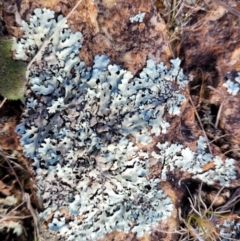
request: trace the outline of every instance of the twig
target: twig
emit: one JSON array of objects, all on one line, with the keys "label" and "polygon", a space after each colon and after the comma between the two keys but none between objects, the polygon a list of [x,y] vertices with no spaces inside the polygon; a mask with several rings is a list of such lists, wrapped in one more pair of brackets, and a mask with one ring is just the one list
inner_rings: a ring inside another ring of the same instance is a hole
[{"label": "twig", "polygon": [[224,97],[226,97],[222,92],[213,87],[209,85],[206,87],[208,88],[215,91],[219,94],[223,96]]},{"label": "twig", "polygon": [[[12,213],[15,211],[25,203],[24,201],[22,202],[14,208],[9,212],[8,213],[4,215],[4,218],[0,219],[0,222],[2,222],[6,220],[7,219],[9,219],[7,217]],[[1,218],[2,216],[3,215],[0,215]]]},{"label": "twig", "polygon": [[11,154],[11,155],[5,154],[8,159],[9,159],[10,163],[14,165],[16,167],[20,169],[26,173],[24,174],[28,174],[26,175],[30,176],[30,173],[20,165],[13,160],[17,160],[18,159],[14,156],[13,155],[15,153]]},{"label": "twig", "polygon": [[214,2],[217,4],[218,4],[224,8],[228,11],[235,15],[235,16],[240,17],[240,12],[233,8],[223,2],[219,0],[211,0]]},{"label": "twig", "polygon": [[[15,171],[11,164],[11,162],[8,158],[10,157],[8,155],[4,153],[2,149],[0,149],[0,155],[2,155],[4,159],[5,159],[13,173],[21,189],[22,193],[22,199],[23,201],[17,206],[8,213],[7,213],[5,217],[2,217],[2,215],[0,215],[1,218],[0,221],[1,222],[5,221],[9,219],[23,219],[32,217],[34,222],[35,230],[36,234],[35,236],[39,238],[40,237],[39,228],[39,221],[35,211],[32,206],[31,203],[29,194],[25,192]],[[20,206],[22,206],[25,202],[31,215],[25,216],[10,216],[10,214],[17,210]],[[25,171],[23,168],[22,169]]]},{"label": "twig", "polygon": [[[196,241],[213,240],[217,240],[221,238],[227,238],[220,234],[218,229],[214,226],[216,226],[217,217],[226,213],[229,213],[229,210],[225,210],[231,208],[239,201],[240,197],[240,188],[237,189],[228,202],[228,203],[218,209],[214,210],[213,207],[215,202],[225,187],[225,185],[218,191],[214,199],[211,203],[209,207],[207,207],[202,197],[202,182],[197,190],[197,194],[193,197],[189,190],[187,186],[186,187],[188,191],[190,196],[189,201],[191,210],[189,212],[187,216],[187,221],[181,214],[181,208],[179,211],[179,220],[183,223],[185,227],[181,227],[178,233],[183,233],[182,234],[179,240],[184,241],[189,241],[191,240]],[[231,238],[226,239],[231,240],[237,241],[237,239]]]},{"label": "twig", "polygon": [[233,148],[223,153],[225,155],[228,153],[235,151],[240,151],[240,148]]},{"label": "twig", "polygon": [[18,216],[14,215],[10,216],[10,214],[14,212],[26,202],[24,201],[21,202],[21,203],[14,208],[9,212],[4,215],[0,215],[1,219],[0,218],[0,223],[5,221],[9,219],[23,219],[31,217],[32,216]]},{"label": "twig", "polygon": [[26,174],[30,177],[31,176],[30,173],[26,170],[20,165],[12,160],[9,160],[15,167],[20,169]]},{"label": "twig", "polygon": [[24,195],[24,199],[27,205],[27,207],[31,214],[32,219],[33,218],[35,229],[36,234],[35,237],[36,235],[35,240],[37,236],[38,238],[40,237],[39,226],[40,226],[39,224],[39,220],[36,214],[36,212],[33,208],[31,204],[30,197],[28,193],[25,193]]},{"label": "twig", "polygon": [[22,197],[24,193],[24,190],[20,181],[13,167],[12,166],[12,165],[9,159],[8,158],[8,157],[0,147],[0,155],[3,156],[4,160],[5,159],[8,164],[8,165],[13,173],[20,187],[22,193]]},{"label": "twig", "polygon": [[201,234],[194,228],[190,225],[189,228],[191,233],[196,237],[198,241],[205,241],[201,236]]},{"label": "twig", "polygon": [[205,131],[200,117],[198,113],[191,97],[190,90],[190,82],[189,85],[189,99],[192,106],[194,110],[194,111],[199,123],[204,135],[205,139],[206,139],[210,154],[213,156],[209,142],[207,135]]},{"label": "twig", "polygon": [[15,219],[19,219],[17,220],[22,219],[31,218],[32,216],[33,215],[21,216],[9,216],[7,213],[7,216],[0,215],[0,217],[3,217],[0,219],[0,223],[5,221]]},{"label": "twig", "polygon": [[223,100],[218,110],[218,112],[216,118],[215,124],[214,127],[217,128],[219,124],[220,118],[222,111],[223,105],[225,100]]},{"label": "twig", "polygon": [[[224,98],[219,108],[215,123],[214,127],[217,128],[219,124],[221,114],[223,106],[225,99],[226,98]],[[216,91],[216,92],[224,97],[226,97],[225,95],[215,88],[211,86],[207,86],[207,88],[212,89],[210,90]]]},{"label": "twig", "polygon": [[237,188],[236,190],[226,204],[221,207],[220,211],[224,211],[233,207],[240,201],[240,188]]},{"label": "twig", "polygon": [[4,98],[0,105],[0,108],[3,106],[7,99],[8,98]]},{"label": "twig", "polygon": [[215,138],[211,141],[208,143],[212,143],[218,140],[219,139],[220,139],[226,136],[229,136],[231,134],[224,134]]},{"label": "twig", "polygon": [[223,190],[226,186],[226,184],[222,186],[219,190],[211,203],[210,207],[208,208],[209,210],[212,209],[217,199]]}]

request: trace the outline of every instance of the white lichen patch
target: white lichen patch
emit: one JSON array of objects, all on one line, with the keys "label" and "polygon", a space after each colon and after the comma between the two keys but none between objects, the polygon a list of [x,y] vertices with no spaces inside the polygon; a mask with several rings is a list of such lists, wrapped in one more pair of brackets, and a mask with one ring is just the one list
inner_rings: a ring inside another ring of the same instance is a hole
[{"label": "white lichen patch", "polygon": [[133,23],[143,22],[144,16],[145,18],[145,13],[143,12],[139,12],[139,13],[135,15],[130,17],[130,22]]},{"label": "white lichen patch", "polygon": [[217,224],[217,228],[220,230],[219,234],[220,236],[220,240],[223,241],[235,240],[239,240],[240,230],[240,221],[238,217],[237,219],[233,220],[224,220],[222,224],[221,225]]},{"label": "white lichen patch", "polygon": [[[200,136],[197,142],[196,151],[194,152],[189,148],[184,148],[184,146],[179,144],[162,143],[158,143],[157,146],[159,150],[159,153],[153,152],[151,153],[154,158],[160,161],[163,165],[161,176],[161,180],[166,180],[169,172],[173,172],[177,168],[184,172],[187,172],[193,175],[192,178],[197,178],[201,180],[210,185],[217,183],[228,186],[231,180],[236,179],[235,160],[227,158],[224,161],[221,157],[217,156],[214,157],[206,151],[207,145],[206,141],[204,137]],[[204,171],[202,166],[213,161],[214,166],[213,170]]]},{"label": "white lichen patch", "polygon": [[1,217],[0,226],[0,234],[7,232],[12,233],[17,235],[15,236],[20,236],[23,232],[23,227],[22,222],[16,219],[15,221],[12,217],[9,210],[10,206],[14,211],[13,207],[17,204],[18,200],[14,195],[11,195],[4,198],[0,198],[0,213]]},{"label": "white lichen patch", "polygon": [[223,86],[227,88],[227,91],[228,93],[233,95],[233,96],[237,95],[240,89],[240,73],[238,73],[238,75],[235,79],[235,81],[233,81],[230,79],[227,80],[223,85]]},{"label": "white lichen patch", "polygon": [[12,233],[17,235],[15,236],[20,236],[23,232],[23,228],[22,224],[16,221],[9,220],[5,220],[0,223],[0,232],[14,232]]},{"label": "white lichen patch", "polygon": [[[152,60],[148,60],[145,68],[135,77],[128,71],[122,69],[117,65],[111,65],[109,59],[105,56],[95,56],[93,67],[84,68],[84,63],[79,60],[78,53],[82,36],[78,31],[74,34],[68,29],[64,20],[62,26],[58,24],[60,17],[55,21],[53,11],[36,9],[30,20],[30,24],[24,23],[24,38],[15,42],[14,47],[17,59],[28,60],[34,56],[47,38],[47,43],[40,56],[41,60],[32,67],[27,75],[29,84],[27,92],[26,108],[21,123],[16,127],[16,131],[21,137],[20,141],[26,156],[32,159],[40,195],[43,199],[43,203],[46,210],[40,215],[43,220],[53,212],[53,217],[48,225],[50,229],[56,231],[66,240],[95,240],[112,231],[136,232],[140,236],[147,232],[161,220],[171,216],[173,205],[169,197],[159,189],[159,178],[148,179],[148,153],[138,152],[137,144],[146,145],[152,141],[153,136],[165,133],[170,125],[164,118],[166,111],[171,115],[179,115],[181,102],[186,98],[178,91],[186,85],[186,79],[180,67],[180,59],[170,61],[172,65],[169,70],[163,63],[155,64]],[[73,218],[68,218],[60,211],[65,208]]]}]

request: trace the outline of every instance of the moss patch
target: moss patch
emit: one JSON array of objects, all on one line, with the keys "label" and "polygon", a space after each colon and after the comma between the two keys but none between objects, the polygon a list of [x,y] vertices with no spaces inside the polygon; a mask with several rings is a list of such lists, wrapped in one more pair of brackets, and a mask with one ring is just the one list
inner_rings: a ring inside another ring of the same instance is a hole
[{"label": "moss patch", "polygon": [[0,92],[4,97],[8,99],[15,100],[19,99],[24,96],[25,84],[25,70],[26,72],[25,64],[21,62],[13,60],[11,57],[11,52],[12,40],[10,39],[0,38]]}]

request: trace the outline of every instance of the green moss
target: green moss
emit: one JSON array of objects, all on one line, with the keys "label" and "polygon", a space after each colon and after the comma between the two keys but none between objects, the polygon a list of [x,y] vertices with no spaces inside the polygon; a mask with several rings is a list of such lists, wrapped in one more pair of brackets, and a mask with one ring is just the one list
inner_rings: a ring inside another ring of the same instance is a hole
[{"label": "green moss", "polygon": [[11,54],[12,40],[10,39],[0,38],[0,94],[4,97],[8,99],[15,100],[19,99],[24,96],[25,84],[25,76],[26,68],[24,63],[17,61],[16,61],[11,58]]}]

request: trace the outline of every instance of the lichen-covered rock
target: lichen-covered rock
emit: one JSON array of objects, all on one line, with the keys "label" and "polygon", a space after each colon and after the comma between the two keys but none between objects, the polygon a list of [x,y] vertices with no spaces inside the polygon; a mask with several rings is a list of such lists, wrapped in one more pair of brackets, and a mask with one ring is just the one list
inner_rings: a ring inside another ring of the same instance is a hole
[{"label": "lichen-covered rock", "polygon": [[[183,178],[190,177],[200,179],[209,184],[229,185],[238,175],[233,159],[225,159],[208,154],[206,140],[202,137],[195,138],[189,147],[183,143],[173,143],[175,132],[178,117],[181,113],[181,105],[186,99],[183,93],[187,80],[180,68],[180,59],[171,60],[169,68],[161,62],[157,64],[151,59],[147,60],[144,68],[136,74],[112,63],[106,55],[95,55],[92,67],[88,67],[78,58],[78,51],[85,39],[80,32],[72,33],[64,20],[59,26],[60,16],[56,22],[53,11],[36,9],[28,24],[24,23],[24,38],[15,42],[16,57],[30,60],[36,53],[37,49],[41,49],[41,53],[33,64],[28,73],[29,87],[27,91],[26,107],[21,123],[16,127],[16,131],[21,137],[20,141],[26,156],[32,159],[40,195],[43,199],[45,211],[40,214],[41,219],[48,223],[48,227],[66,240],[95,240],[113,232],[134,233],[138,238],[149,234],[160,225],[176,216],[176,200],[164,188],[171,178],[178,185]],[[169,134],[170,143],[165,140]]]},{"label": "lichen-covered rock", "polygon": [[[95,55],[107,55],[113,62],[121,65],[124,69],[128,69],[134,74],[140,71],[145,65],[147,59],[152,59],[156,62],[162,61],[166,63],[171,56],[167,41],[167,31],[166,24],[157,12],[152,2],[153,1],[137,0],[128,1],[124,0],[106,0],[102,1],[96,0],[83,0],[77,8],[68,19],[68,23],[71,29],[75,31],[79,31],[84,35],[83,44],[79,54],[81,59],[88,66],[92,65]],[[21,16],[28,18],[35,8],[49,8],[57,13],[61,13],[66,17],[77,2],[72,0],[31,1],[31,5],[28,0],[22,0],[21,5]],[[142,22],[131,22],[131,17],[136,16],[139,12],[145,14]]]},{"label": "lichen-covered rock", "polygon": [[[23,22],[24,38],[14,42],[15,58],[27,60],[34,56],[46,37],[49,42],[40,57],[42,62],[36,62],[29,71],[28,76],[29,86],[27,94],[26,108],[23,119],[16,129],[17,133],[22,136],[20,141],[26,156],[32,159],[37,181],[40,188],[39,193],[43,200],[45,211],[39,215],[45,220],[49,213],[54,212],[53,218],[48,225],[51,230],[56,231],[67,240],[95,240],[115,230],[136,233],[139,237],[151,231],[151,227],[157,226],[159,221],[171,217],[173,210],[173,204],[171,200],[159,187],[160,180],[156,177],[149,178],[148,159],[150,154],[140,151],[137,144],[146,145],[152,141],[154,137],[166,132],[170,124],[163,118],[165,110],[172,116],[180,114],[180,106],[185,97],[178,91],[186,85],[186,79],[179,67],[180,59],[171,60],[172,66],[169,70],[163,63],[156,65],[153,60],[148,60],[146,66],[138,76],[134,77],[132,73],[121,68],[117,65],[111,65],[109,59],[105,55],[95,56],[93,67],[86,68],[77,55],[82,36],[78,31],[73,35],[64,22],[61,26],[55,21],[53,11],[36,9],[30,20],[30,24]],[[70,222],[61,212],[62,207],[66,209],[73,218]]]}]

